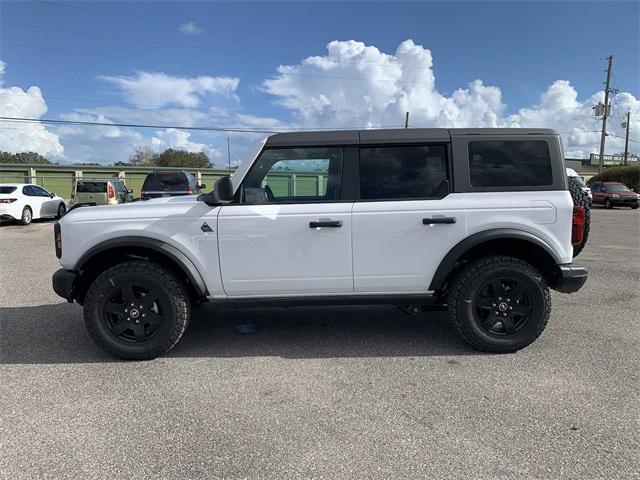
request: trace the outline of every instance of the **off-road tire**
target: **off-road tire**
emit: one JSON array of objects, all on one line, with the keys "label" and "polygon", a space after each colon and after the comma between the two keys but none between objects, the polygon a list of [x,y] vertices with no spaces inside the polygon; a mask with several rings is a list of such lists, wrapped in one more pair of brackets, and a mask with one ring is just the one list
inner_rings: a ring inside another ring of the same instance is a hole
[{"label": "off-road tire", "polygon": [[577,257],[585,247],[587,242],[590,230],[591,211],[592,201],[589,196],[573,178],[574,177],[568,177],[569,181],[569,188],[574,204],[575,205],[583,207],[585,210],[585,215],[583,235],[581,243],[573,247],[573,256]]},{"label": "off-road tire", "polygon": [[[130,360],[149,360],[164,354],[173,348],[181,338],[189,323],[191,306],[189,296],[184,284],[170,270],[154,262],[141,260],[143,261],[129,261],[112,266],[99,275],[93,282],[88,291],[84,303],[84,321],[90,335],[100,347],[115,357]],[[137,343],[128,343],[113,334],[106,323],[104,311],[111,291],[121,285],[126,285],[130,283],[148,285],[167,307],[163,313],[163,320],[156,334],[147,340]]]},{"label": "off-road tire", "polygon": [[[519,259],[506,256],[487,256],[467,264],[454,279],[448,297],[448,310],[454,326],[465,342],[481,351],[495,353],[509,353],[517,351],[527,346],[536,340],[544,330],[549,320],[551,311],[551,299],[549,289],[542,275],[531,265]],[[530,290],[532,297],[531,315],[520,329],[511,334],[496,335],[484,330],[475,308],[475,297],[487,282],[504,276],[514,278],[521,282]]]},{"label": "off-road tire", "polygon": [[20,220],[21,225],[28,225],[32,222],[33,218],[33,213],[30,207],[26,205],[23,209]]}]

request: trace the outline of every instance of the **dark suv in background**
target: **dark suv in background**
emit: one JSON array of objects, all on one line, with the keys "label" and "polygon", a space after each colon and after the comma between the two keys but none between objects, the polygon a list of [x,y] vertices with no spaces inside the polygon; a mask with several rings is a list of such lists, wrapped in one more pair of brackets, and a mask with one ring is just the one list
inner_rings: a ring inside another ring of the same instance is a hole
[{"label": "dark suv in background", "polygon": [[145,178],[141,192],[141,198],[145,200],[153,198],[184,195],[199,194],[207,185],[198,185],[193,174],[183,171],[154,171]]},{"label": "dark suv in background", "polygon": [[627,206],[633,209],[637,209],[639,205],[640,196],[624,184],[616,182],[604,182],[596,181],[591,184],[591,188],[594,204],[602,204],[607,208],[612,208],[615,206]]}]

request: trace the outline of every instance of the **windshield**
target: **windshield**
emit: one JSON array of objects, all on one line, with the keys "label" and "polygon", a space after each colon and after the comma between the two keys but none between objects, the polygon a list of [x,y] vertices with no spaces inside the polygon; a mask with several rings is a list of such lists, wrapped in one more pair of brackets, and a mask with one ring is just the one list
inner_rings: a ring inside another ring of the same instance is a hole
[{"label": "windshield", "polygon": [[256,145],[247,158],[236,170],[231,177],[234,192],[236,191],[242,181],[248,170],[258,155],[262,150],[268,138],[267,136]]},{"label": "windshield", "polygon": [[626,186],[627,185],[616,183],[612,183],[614,184],[607,184],[605,189],[609,192],[626,192],[631,190]]},{"label": "windshield", "polygon": [[17,187],[13,186],[0,186],[0,194],[9,194],[15,191]]}]

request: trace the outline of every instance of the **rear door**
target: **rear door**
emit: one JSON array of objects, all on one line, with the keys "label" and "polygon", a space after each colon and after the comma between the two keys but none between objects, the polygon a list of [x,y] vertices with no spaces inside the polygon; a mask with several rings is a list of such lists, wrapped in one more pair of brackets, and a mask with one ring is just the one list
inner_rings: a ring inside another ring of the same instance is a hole
[{"label": "rear door", "polygon": [[354,286],[356,293],[427,293],[432,277],[440,261],[450,248],[465,237],[465,210],[461,199],[449,194],[449,174],[448,147],[446,143],[426,144],[380,146],[374,145],[361,147],[359,158],[359,199],[353,206],[353,252]]},{"label": "rear door", "polygon": [[221,272],[225,292],[230,296],[280,296],[317,295],[353,292],[351,241],[351,213],[352,201],[342,201],[341,183],[345,149],[341,147],[306,147],[302,148],[270,148],[263,151],[243,181],[235,203],[223,206],[218,214],[218,231]]},{"label": "rear door", "polygon": [[76,185],[76,191],[75,200],[76,204],[93,203],[100,205],[104,205],[108,203],[107,192],[107,182],[103,181],[79,180]]}]

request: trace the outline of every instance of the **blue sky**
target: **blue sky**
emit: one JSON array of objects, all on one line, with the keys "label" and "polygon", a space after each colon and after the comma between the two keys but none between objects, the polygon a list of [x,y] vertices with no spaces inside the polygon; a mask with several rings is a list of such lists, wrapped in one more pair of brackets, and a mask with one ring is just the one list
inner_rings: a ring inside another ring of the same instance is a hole
[{"label": "blue sky", "polygon": [[[415,2],[335,3],[323,2],[287,3],[135,2],[1,2],[0,60],[4,62],[3,88],[38,86],[47,111],[34,108],[41,118],[84,118],[120,122],[131,118],[158,124],[175,124],[193,113],[198,125],[268,125],[272,128],[299,127],[355,127],[402,123],[400,101],[411,97],[411,91],[399,94],[393,89],[408,89],[412,84],[423,85],[430,91],[413,93],[421,99],[402,104],[420,126],[492,126],[496,122],[516,127],[559,118],[541,98],[547,91],[547,103],[561,104],[573,94],[564,83],[550,93],[548,88],[558,80],[568,80],[578,99],[563,110],[567,117],[560,128],[583,130],[583,135],[564,139],[576,153],[587,154],[593,149],[591,134],[599,125],[585,116],[587,104],[602,88],[606,55],[614,54],[613,86],[624,93],[615,105],[617,115],[631,109],[635,117],[638,106],[638,2]],[[222,136],[196,133],[181,135],[137,129],[112,129],[112,134],[83,136],[79,130],[45,127],[64,149],[47,152],[66,161],[112,161],[125,159],[136,144],[149,144],[156,148],[185,145],[189,149],[203,149],[214,158],[221,155]],[[421,48],[411,54],[417,64],[405,63],[402,75],[375,80],[377,73],[366,68],[374,63],[384,70],[386,59],[342,42],[335,53],[345,65],[329,69],[300,65],[306,57],[327,55],[328,42],[354,40],[391,57],[408,38]],[[154,76],[143,82],[140,73],[164,74],[163,79],[193,81],[185,97],[170,102],[139,89],[154,88]],[[456,89],[469,89],[468,83],[478,79],[499,91],[499,103],[494,90],[470,91],[468,98],[456,98]],[[15,130],[0,130],[0,149],[15,149]],[[424,73],[422,48],[433,57],[433,71]],[[251,136],[235,137],[240,154],[255,138]],[[227,79],[226,88],[194,79],[199,77]],[[283,76],[276,71],[280,65],[291,65],[294,70]],[[379,103],[396,102],[396,107],[377,110]],[[477,111],[477,116],[461,114],[460,110]],[[319,101],[327,103],[319,114],[316,107]],[[264,83],[267,79],[280,79],[270,87]],[[157,104],[139,101],[158,97]],[[372,105],[363,108],[363,94]],[[47,149],[36,142],[34,148]]]}]

